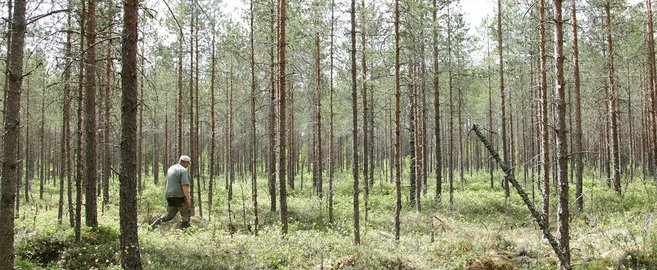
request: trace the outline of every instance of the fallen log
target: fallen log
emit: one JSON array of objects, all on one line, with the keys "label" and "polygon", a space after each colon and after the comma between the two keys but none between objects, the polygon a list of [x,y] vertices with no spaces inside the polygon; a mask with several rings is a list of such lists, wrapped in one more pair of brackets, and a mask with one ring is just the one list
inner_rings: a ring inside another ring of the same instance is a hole
[{"label": "fallen log", "polygon": [[563,266],[567,269],[571,269],[571,268],[566,259],[553,235],[551,233],[541,214],[537,211],[535,206],[516,179],[510,166],[502,161],[498,153],[494,149],[490,142],[486,138],[480,130],[479,125],[474,124],[472,129],[481,141],[500,167],[508,180],[515,188],[525,204],[530,211],[532,216],[538,224],[544,236],[548,241]]}]

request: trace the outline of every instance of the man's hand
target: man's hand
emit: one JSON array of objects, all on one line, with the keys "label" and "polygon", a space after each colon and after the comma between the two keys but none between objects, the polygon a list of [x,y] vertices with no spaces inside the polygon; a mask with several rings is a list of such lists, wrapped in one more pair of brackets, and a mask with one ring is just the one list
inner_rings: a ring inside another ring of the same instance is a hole
[{"label": "man's hand", "polygon": [[191,198],[189,190],[189,185],[182,185],[183,195],[184,193],[186,203],[189,208],[191,205]]}]

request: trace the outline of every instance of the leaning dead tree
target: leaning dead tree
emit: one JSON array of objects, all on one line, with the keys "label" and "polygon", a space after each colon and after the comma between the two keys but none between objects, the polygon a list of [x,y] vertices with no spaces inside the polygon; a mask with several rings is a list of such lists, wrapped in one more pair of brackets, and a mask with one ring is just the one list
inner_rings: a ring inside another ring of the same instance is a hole
[{"label": "leaning dead tree", "polygon": [[555,238],[552,234],[542,215],[539,213],[534,204],[522,187],[515,178],[512,168],[507,163],[502,161],[498,153],[496,152],[491,144],[480,130],[479,126],[476,124],[471,127],[493,158],[499,165],[509,182],[513,185],[527,207],[530,211],[532,216],[540,227],[543,234],[556,254],[563,268],[561,269],[570,269],[570,265],[566,257],[560,248]]}]

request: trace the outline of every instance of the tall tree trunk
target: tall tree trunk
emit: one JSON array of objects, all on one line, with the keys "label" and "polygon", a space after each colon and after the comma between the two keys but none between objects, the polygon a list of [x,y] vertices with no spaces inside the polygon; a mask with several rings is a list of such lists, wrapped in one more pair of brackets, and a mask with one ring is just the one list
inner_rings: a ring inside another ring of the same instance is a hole
[{"label": "tall tree trunk", "polygon": [[278,37],[275,38],[275,32],[274,27],[276,18],[275,9],[275,1],[279,0],[272,0],[270,12],[271,12],[270,29],[270,78],[269,113],[268,119],[269,123],[268,131],[268,188],[270,200],[270,211],[275,213],[276,209],[276,148],[275,150],[276,143],[275,139],[276,137],[276,132],[275,128],[276,124],[276,84],[277,76],[275,73],[275,49],[278,44],[275,45],[275,41]]},{"label": "tall tree trunk", "polygon": [[[109,204],[109,180],[111,172],[110,164],[111,166],[110,139],[110,111],[111,107],[110,100],[111,86],[112,78],[111,80],[112,64],[112,42],[110,39],[107,49],[106,74],[107,84],[105,88],[104,101],[104,121],[103,134],[104,138],[103,149],[103,154],[102,187],[103,199],[102,203],[104,207]],[[112,1],[110,0],[108,5],[112,6]],[[110,25],[110,31],[114,28]]]},{"label": "tall tree trunk", "polygon": [[137,50],[138,32],[137,28],[138,14],[138,0],[125,0],[124,5],[124,26],[122,36],[122,87],[121,148],[120,190],[120,225],[121,265],[123,269],[141,269],[138,235],[137,213],[136,172],[136,158],[135,154],[137,122],[136,122],[138,101],[137,96]]},{"label": "tall tree trunk", "polygon": [[194,175],[196,176],[198,208],[199,210],[199,216],[203,218],[202,195],[201,197],[203,185],[201,183],[201,178],[202,174],[200,169],[202,166],[199,150],[199,61],[199,41],[198,28],[199,30],[198,13],[196,12],[194,13],[195,19],[195,36],[194,34],[195,43],[194,41],[195,47],[194,51],[195,53],[195,62],[194,90],[195,94],[194,107],[194,116],[195,122],[193,123],[194,129],[193,135],[194,145],[193,157],[196,161],[193,167],[194,171]]},{"label": "tall tree trunk", "polygon": [[[394,21],[395,41],[395,152],[394,162],[395,172],[396,202],[394,221],[395,225],[395,240],[400,241],[400,214],[402,205],[401,204],[401,156],[400,133],[400,97],[401,93],[400,88],[400,58],[399,29],[400,19],[399,0],[395,0],[395,17]],[[356,65],[353,63],[352,67]]]},{"label": "tall tree trunk", "polygon": [[453,189],[454,153],[454,133],[453,135],[454,125],[453,90],[453,86],[452,53],[452,39],[451,16],[451,8],[450,4],[447,4],[447,18],[448,54],[447,58],[448,66],[448,77],[449,99],[449,126],[448,159],[447,161],[449,169],[448,168],[449,188],[449,199],[450,207],[453,206]]},{"label": "tall tree trunk", "polygon": [[46,90],[45,92],[46,86],[46,74],[44,74],[43,83],[43,89],[41,103],[41,110],[40,133],[40,163],[39,161],[40,169],[39,178],[40,182],[39,189],[39,199],[43,200],[44,190],[44,181],[46,177],[45,171],[46,167],[45,154],[45,109],[45,102],[46,96],[45,98]]},{"label": "tall tree trunk", "polygon": [[[13,17],[11,23],[11,52],[8,56],[9,61],[8,72],[8,86],[4,113],[5,117],[2,149],[4,157],[16,157],[19,150],[18,146],[20,122],[19,118],[20,110],[20,99],[21,87],[23,76],[23,52],[25,43],[26,21],[25,17],[26,9],[26,1],[22,0],[14,0],[14,4]],[[3,233],[0,234],[0,269],[5,270],[13,269],[14,261],[14,203],[16,198],[15,189],[15,183],[17,182],[19,165],[18,159],[10,158],[3,158],[2,163],[2,183],[0,201],[0,229]]]},{"label": "tall tree trunk", "polygon": [[[228,199],[229,203],[232,201],[234,192],[233,188],[234,178],[234,170],[233,147],[234,140],[233,135],[233,74],[234,76],[233,67],[233,63],[231,58],[229,66],[229,88],[227,94],[227,98],[228,104],[227,108],[226,139],[226,163],[228,167],[227,180],[228,178]],[[229,207],[229,215],[233,215],[232,214]]]},{"label": "tall tree trunk", "polygon": [[177,102],[176,112],[177,122],[176,124],[177,134],[176,158],[183,154],[183,143],[182,138],[183,134],[182,129],[183,124],[182,119],[183,85],[183,46],[184,40],[183,31],[181,27],[179,31],[178,50],[178,78],[177,85],[178,89]]},{"label": "tall tree trunk", "polygon": [[569,199],[568,172],[568,158],[567,135],[568,131],[566,125],[566,109],[565,92],[563,64],[564,60],[563,53],[563,31],[562,8],[562,0],[554,0],[554,41],[555,45],[554,50],[555,76],[555,98],[557,117],[556,130],[557,160],[557,197],[558,201],[557,206],[557,237],[560,249],[565,258],[565,261],[560,261],[558,267],[563,270],[571,269],[570,263],[569,232],[569,207],[568,203]]},{"label": "tall tree trunk", "polygon": [[572,158],[576,159],[574,164],[576,169],[575,175],[576,181],[576,207],[581,211],[583,211],[584,204],[583,193],[583,157],[582,150],[583,152],[582,137],[581,102],[580,85],[579,58],[577,26],[577,18],[576,1],[571,1],[572,37],[573,35],[573,81],[574,85],[575,125],[573,134],[574,138],[574,145],[572,146],[574,154]]},{"label": "tall tree trunk", "polygon": [[96,53],[95,49],[96,37],[95,22],[96,4],[95,0],[88,0],[88,9],[86,15],[87,19],[86,23],[87,49],[86,53],[85,100],[85,120],[85,164],[84,168],[85,186],[85,222],[86,226],[95,227],[98,225],[97,216],[97,209],[96,190],[97,186],[96,167],[96,113],[95,109],[96,95]]},{"label": "tall tree trunk", "polygon": [[[85,35],[85,20],[86,9],[85,0],[80,0],[81,9],[80,18],[80,54],[79,63],[78,96],[77,113],[76,164],[82,164],[82,142],[83,100],[85,62],[84,55],[85,47],[84,43]],[[83,195],[82,194],[82,170],[83,166],[76,166],[76,195],[75,232],[75,238],[76,242],[80,242],[81,228],[81,220],[82,216],[81,212]]]},{"label": "tall tree trunk", "polygon": [[[30,150],[31,152],[30,146],[31,142],[30,137],[30,121],[31,117],[29,108],[30,106],[30,80],[31,76],[26,76],[26,85],[25,89],[26,91],[25,104],[27,104],[25,111],[25,138],[24,145],[25,143],[24,158],[25,163],[24,168],[24,174],[25,180],[23,185],[24,189],[25,203],[29,204],[30,200],[29,192],[30,188],[30,179],[32,174],[31,157]],[[19,208],[20,202],[20,197],[17,203],[17,209]],[[20,181],[19,184],[20,187]]]},{"label": "tall tree trunk", "polygon": [[[323,198],[323,184],[322,173],[323,167],[322,160],[323,158],[321,129],[322,131],[321,120],[321,74],[320,59],[321,55],[320,50],[320,43],[319,32],[316,32],[315,37],[315,41],[316,55],[315,60],[316,72],[315,76],[316,84],[316,113],[315,117],[316,125],[317,151],[317,188],[317,192],[320,198]],[[291,116],[293,108],[292,107],[290,112]],[[290,129],[291,134],[294,130]],[[292,167],[291,162],[288,166]],[[290,156],[293,153],[290,151]],[[289,142],[290,144],[293,142]]]},{"label": "tall tree trunk", "polygon": [[329,51],[330,57],[330,87],[329,110],[329,138],[328,161],[328,207],[329,223],[333,223],[333,195],[334,161],[334,137],[333,104],[334,86],[333,82],[334,76],[333,72],[334,70],[333,56],[334,44],[334,0],[331,0],[331,22],[330,47]]},{"label": "tall tree trunk", "polygon": [[[509,151],[507,138],[506,111],[505,102],[506,96],[505,92],[504,75],[503,47],[502,26],[502,17],[501,0],[498,0],[497,28],[498,48],[498,55],[500,64],[499,69],[500,86],[501,106],[501,135],[503,158],[503,163],[509,164],[509,158],[510,154]],[[509,199],[510,192],[508,180],[506,175],[504,176],[503,183],[505,194],[505,198]]]},{"label": "tall tree trunk", "polygon": [[416,102],[415,67],[414,58],[409,64],[410,80],[408,88],[409,112],[409,120],[408,124],[409,130],[409,150],[410,154],[409,171],[409,203],[411,208],[415,208],[417,204],[417,177],[416,132]]},{"label": "tall tree trunk", "polygon": [[545,35],[545,7],[544,0],[539,0],[540,33],[540,61],[541,85],[539,89],[540,111],[540,137],[541,161],[542,181],[542,214],[546,224],[549,228],[549,196],[550,192],[549,173],[549,133],[548,129],[547,86],[546,66]]},{"label": "tall tree trunk", "polygon": [[619,136],[617,120],[615,111],[616,107],[615,103],[617,94],[615,80],[613,53],[612,32],[611,27],[610,0],[607,0],[604,7],[605,11],[606,31],[607,64],[608,77],[607,75],[609,93],[608,96],[609,101],[608,104],[609,108],[608,109],[610,125],[609,129],[610,131],[610,150],[609,157],[611,162],[613,182],[613,188],[619,195],[621,192],[621,179],[620,181],[621,167],[619,157]]},{"label": "tall tree trunk", "polygon": [[[487,77],[488,99],[488,129],[489,127],[488,136],[488,140],[493,143],[493,124],[492,117],[493,113],[492,106],[492,98],[493,94],[492,89],[492,82],[491,65],[490,62],[487,66]],[[494,161],[491,159],[489,159],[488,164],[490,187],[491,191],[494,187],[494,180],[493,176],[494,166]],[[487,37],[487,56],[490,57],[490,49],[489,40]]]},{"label": "tall tree trunk", "polygon": [[435,152],[436,168],[435,172],[436,176],[435,201],[440,202],[441,201],[442,185],[442,148],[440,124],[441,117],[440,112],[439,73],[438,37],[437,14],[438,13],[437,0],[432,0],[433,10],[433,30],[433,69],[434,67],[433,76],[434,100],[434,113],[435,115],[434,120]]},{"label": "tall tree trunk", "polygon": [[356,50],[356,30],[355,7],[355,0],[351,0],[351,46],[351,67],[352,91],[351,95],[352,101],[352,162],[353,188],[353,205],[354,227],[354,242],[357,246],[360,244],[359,203],[359,175],[358,146],[358,138],[357,95],[357,81]]},{"label": "tall tree trunk", "polygon": [[366,40],[366,19],[365,0],[361,0],[361,21],[360,25],[361,39],[361,63],[362,97],[363,114],[362,118],[363,128],[363,156],[364,200],[364,221],[367,222],[368,214],[368,207],[369,185],[367,178],[369,174],[368,169],[369,171],[368,142],[368,138],[367,134],[368,128],[368,111],[367,88],[367,72],[366,51],[367,47]]},{"label": "tall tree trunk", "polygon": [[196,171],[195,169],[198,162],[195,156],[195,130],[194,126],[195,122],[194,107],[195,103],[194,81],[194,32],[195,28],[194,21],[195,6],[193,1],[190,1],[190,5],[192,9],[192,14],[190,17],[189,51],[189,61],[190,65],[189,72],[189,137],[188,135],[189,143],[189,156],[194,159],[188,170],[189,174],[190,185],[189,189],[191,200],[191,204],[189,207],[191,215],[195,215],[196,198],[194,194],[194,189],[201,188],[195,185]]},{"label": "tall tree trunk", "polygon": [[[67,14],[67,27],[69,30],[66,35],[65,56],[68,64],[65,67],[63,78],[64,80],[64,84],[62,122],[62,135],[60,153],[60,174],[59,172],[60,184],[58,210],[58,220],[60,224],[62,223],[64,203],[64,179],[66,178],[68,185],[68,193],[69,211],[73,210],[70,206],[71,199],[70,188],[70,174],[68,168],[69,168],[70,158],[70,98],[71,86],[71,65],[72,61],[71,28],[71,10]],[[71,219],[73,216],[71,212],[68,213]],[[71,8],[71,4],[69,0],[68,7]]]},{"label": "tall tree trunk", "polygon": [[278,63],[279,105],[279,168],[280,212],[280,217],[282,225],[282,234],[287,234],[288,228],[287,197],[285,176],[286,172],[286,133],[285,125],[286,111],[285,101],[286,99],[286,30],[286,0],[279,0],[279,5],[278,50]]},{"label": "tall tree trunk", "polygon": [[[254,6],[254,0],[250,0],[250,40],[251,74],[251,134],[251,153],[252,199],[254,215],[254,224],[253,228],[255,237],[258,235],[258,228],[259,224],[258,215],[257,190],[257,150],[256,145],[257,141],[256,128],[256,88],[255,73],[254,30],[254,19],[255,15]],[[214,65],[215,61],[214,34],[214,28],[213,30],[212,62],[212,148],[211,152],[214,156],[214,138],[215,134],[214,119]],[[213,177],[211,172],[210,178]]]},{"label": "tall tree trunk", "polygon": [[642,166],[650,166],[652,176],[657,187],[657,126],[654,122],[657,118],[657,84],[655,56],[655,49],[652,13],[652,0],[646,0],[647,14],[647,31],[648,63],[650,80],[648,90],[649,88],[650,103],[647,107],[649,108],[650,116],[646,116],[648,119],[652,117],[653,122],[649,125],[651,136],[647,136],[652,139],[652,146],[648,145],[651,149],[647,151],[652,158],[653,159],[649,159],[649,164],[645,164]]},{"label": "tall tree trunk", "polygon": [[143,185],[143,174],[141,165],[143,162],[143,110],[144,104],[143,93],[144,71],[144,42],[142,38],[141,57],[138,58],[141,63],[141,76],[138,76],[138,85],[139,89],[138,96],[138,120],[137,155],[137,185],[138,193],[142,195]]},{"label": "tall tree trunk", "polygon": [[216,171],[215,157],[216,155],[216,111],[215,107],[216,103],[215,92],[216,61],[215,38],[215,27],[213,24],[212,29],[211,68],[211,87],[210,85],[211,93],[211,131],[210,154],[209,182],[208,187],[208,219],[210,220],[212,216],[213,195],[214,185],[214,178]]}]

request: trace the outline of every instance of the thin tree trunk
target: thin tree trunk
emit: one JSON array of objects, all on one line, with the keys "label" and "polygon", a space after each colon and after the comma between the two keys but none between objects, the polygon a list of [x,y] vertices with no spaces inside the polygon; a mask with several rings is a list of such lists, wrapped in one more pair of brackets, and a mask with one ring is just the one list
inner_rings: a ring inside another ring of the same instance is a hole
[{"label": "thin tree trunk", "polygon": [[279,179],[280,201],[280,217],[282,225],[282,234],[287,234],[288,229],[287,197],[285,176],[286,172],[286,133],[285,127],[286,109],[285,103],[286,97],[286,28],[286,0],[279,0],[279,4],[278,43],[278,63],[279,67],[278,71],[279,97],[279,164]]},{"label": "thin tree trunk", "polygon": [[210,162],[209,174],[208,195],[208,217],[210,221],[212,214],[213,197],[214,183],[214,179],[216,167],[215,165],[216,145],[216,116],[215,118],[216,111],[215,107],[216,103],[215,92],[216,61],[215,42],[215,28],[213,24],[212,31],[212,37],[211,60],[211,118],[211,131]]},{"label": "thin tree trunk", "polygon": [[[254,224],[253,228],[255,237],[258,235],[258,227],[259,223],[258,216],[257,189],[257,172],[256,168],[257,164],[257,150],[256,145],[257,141],[256,128],[256,96],[255,73],[254,30],[254,19],[255,15],[254,10],[254,0],[250,0],[250,46],[251,68],[251,147],[251,153],[252,199],[254,215]],[[214,156],[215,123],[214,116],[214,78],[215,58],[214,35],[214,28],[213,31],[212,56],[212,141],[211,152]],[[211,156],[211,169],[213,161],[213,156]],[[213,178],[211,170],[210,178]],[[211,179],[209,183],[213,183]]]},{"label": "thin tree trunk", "polygon": [[[364,200],[364,222],[367,222],[368,216],[368,207],[369,185],[367,178],[369,174],[368,169],[369,171],[368,142],[368,138],[367,134],[368,128],[368,111],[367,88],[367,71],[366,52],[367,48],[366,37],[366,19],[365,0],[361,0],[361,21],[360,25],[361,43],[361,69],[362,91],[362,104],[363,108],[362,112],[363,134],[363,156]],[[354,148],[355,150],[359,148]]]},{"label": "thin tree trunk", "polygon": [[546,66],[545,35],[545,7],[544,0],[539,0],[540,4],[539,8],[540,18],[540,62],[541,86],[539,90],[540,110],[540,130],[541,134],[540,139],[541,158],[542,184],[542,190],[543,194],[542,199],[542,214],[547,226],[549,226],[549,195],[550,191],[549,172],[549,134],[548,129],[547,86]]},{"label": "thin tree trunk", "polygon": [[448,54],[447,58],[448,66],[448,77],[449,99],[449,112],[450,116],[449,123],[449,133],[448,152],[449,154],[448,160],[449,194],[449,203],[451,208],[453,205],[453,188],[454,154],[454,133],[453,135],[454,125],[453,90],[453,86],[452,53],[452,39],[451,16],[451,9],[450,4],[447,5],[447,24],[448,32],[447,30],[448,42]]},{"label": "thin tree trunk", "polygon": [[[70,145],[70,102],[71,80],[71,69],[70,65],[66,65],[64,72],[64,76],[63,111],[62,115],[63,119],[62,124],[62,135],[60,153],[60,174],[59,172],[60,184],[58,210],[58,220],[61,225],[62,221],[64,209],[64,179],[66,178],[68,186],[69,217],[73,218],[70,205],[71,200],[70,195],[70,174],[68,171]],[[66,61],[70,63],[72,62],[71,30],[67,31],[66,38],[65,53]],[[70,30],[71,26],[71,10],[67,14],[67,28]],[[70,9],[71,5],[69,0],[68,6]]]},{"label": "thin tree trunk", "polygon": [[571,1],[572,37],[573,35],[573,73],[575,113],[575,125],[573,134],[574,138],[574,142],[573,149],[575,162],[576,194],[575,193],[576,206],[579,211],[583,211],[584,204],[583,193],[583,156],[581,152],[583,151],[582,138],[582,129],[581,106],[580,82],[579,57],[577,27],[577,18],[576,1]]},{"label": "thin tree trunk", "polygon": [[[30,200],[29,194],[30,186],[30,179],[32,174],[31,165],[32,162],[30,153],[31,149],[29,147],[31,143],[30,136],[30,119],[31,119],[29,107],[30,103],[30,80],[31,76],[26,76],[26,85],[25,89],[26,91],[25,104],[27,104],[27,108],[25,110],[25,138],[24,145],[25,143],[24,158],[25,163],[24,168],[24,174],[25,180],[23,184],[24,189],[25,203],[29,204]],[[18,209],[20,204],[20,199],[18,199],[16,208]],[[20,181],[19,184],[20,187]]]},{"label": "thin tree trunk", "polygon": [[610,0],[607,0],[604,7],[605,11],[606,31],[607,63],[609,94],[608,92],[609,106],[608,110],[610,125],[610,150],[609,157],[611,162],[613,182],[613,188],[619,195],[621,192],[620,169],[621,167],[619,157],[619,139],[617,119],[615,114],[616,104],[615,106],[617,92],[616,90],[614,68],[613,51],[612,34],[611,27]]},{"label": "thin tree trunk", "polygon": [[[493,126],[492,117],[493,113],[492,108],[492,85],[491,81],[492,77],[490,63],[487,66],[487,77],[488,99],[488,140],[492,142],[493,140]],[[494,161],[490,158],[488,162],[488,167],[490,179],[490,189],[492,190],[494,187],[493,170],[494,172]],[[489,40],[487,37],[487,56],[490,57],[490,51]]]},{"label": "thin tree trunk", "polygon": [[203,186],[201,183],[202,173],[200,169],[202,166],[200,155],[199,144],[199,61],[199,43],[198,39],[199,37],[198,32],[199,26],[198,17],[198,13],[196,12],[194,13],[195,19],[195,36],[194,34],[195,43],[194,41],[195,47],[194,51],[195,53],[195,68],[194,85],[195,83],[194,92],[195,92],[194,107],[195,114],[194,116],[195,122],[193,123],[194,129],[193,135],[194,145],[193,158],[197,161],[193,167],[195,172],[196,179],[197,185],[197,195],[199,214],[200,217],[203,217],[202,196],[202,192]]},{"label": "thin tree trunk", "polygon": [[353,186],[353,204],[354,226],[354,242],[357,246],[360,244],[359,203],[359,174],[358,145],[358,138],[357,95],[357,84],[356,49],[356,30],[355,7],[356,0],[351,0],[351,59],[351,67],[352,91],[351,95],[352,107],[352,164]]},{"label": "thin tree trunk", "polygon": [[648,144],[648,148],[652,149],[647,151],[652,157],[647,164],[643,166],[651,166],[651,173],[653,177],[655,185],[657,186],[657,124],[654,123],[657,121],[657,84],[655,56],[655,49],[652,13],[651,0],[646,0],[647,14],[648,19],[647,26],[647,37],[649,76],[650,77],[649,88],[650,103],[648,106],[650,114],[645,117],[649,119],[652,117],[652,123],[649,125],[651,134],[645,139],[652,138],[652,145]]},{"label": "thin tree trunk", "polygon": [[[395,143],[394,158],[396,195],[395,222],[395,240],[400,241],[400,214],[402,205],[401,204],[401,166],[400,164],[401,160],[400,129],[400,97],[401,93],[400,88],[400,55],[399,32],[400,17],[399,0],[395,0],[395,17],[394,21],[395,37]],[[351,67],[355,66],[355,62]],[[355,67],[353,72],[355,73]]]},{"label": "thin tree trunk", "polygon": [[438,9],[436,0],[432,0],[433,10],[433,60],[433,77],[434,99],[434,112],[435,116],[434,119],[435,153],[435,164],[436,168],[435,172],[436,176],[435,200],[438,204],[441,200],[442,186],[442,146],[440,128],[441,126],[440,121],[441,119],[440,110],[439,71],[438,31],[437,20]]},{"label": "thin tree trunk", "polygon": [[[499,69],[500,85],[501,107],[501,136],[503,155],[503,162],[509,165],[509,157],[510,155],[509,151],[507,138],[506,111],[505,102],[506,96],[505,92],[504,75],[503,47],[502,26],[502,17],[501,0],[498,0],[497,28],[498,48],[498,54],[500,65]],[[505,198],[509,199],[510,191],[507,176],[505,175],[503,182],[504,189],[505,193]]]},{"label": "thin tree trunk", "polygon": [[[107,49],[106,72],[107,86],[106,84],[104,99],[104,121],[103,134],[104,138],[103,149],[103,158],[102,185],[103,199],[102,203],[104,207],[109,204],[109,180],[111,172],[110,167],[111,163],[110,142],[110,112],[111,106],[110,101],[111,85],[112,59],[111,61],[112,51],[112,42],[110,39]],[[109,1],[110,7],[112,4],[111,0]],[[109,26],[111,30],[113,27]]]},{"label": "thin tree trunk", "polygon": [[[81,0],[80,3],[81,7],[80,20],[80,49],[79,68],[78,91],[77,122],[77,133],[76,160],[76,164],[82,164],[82,123],[83,119],[82,115],[83,111],[83,99],[85,62],[83,53],[85,50],[84,42],[85,36],[85,13],[86,8],[85,1]],[[82,216],[81,212],[82,204],[82,166],[76,166],[76,201],[75,236],[75,241],[79,243],[81,234],[81,220]]]},{"label": "thin tree trunk", "polygon": [[177,85],[178,89],[177,102],[176,114],[177,120],[176,126],[177,130],[177,141],[176,154],[179,158],[183,153],[183,143],[182,138],[183,134],[182,129],[183,124],[182,120],[182,116],[183,88],[183,46],[184,40],[183,31],[181,27],[179,32],[178,49],[178,81]]},{"label": "thin tree trunk", "polygon": [[189,51],[189,61],[190,65],[189,72],[189,134],[188,138],[189,140],[189,156],[194,159],[189,169],[189,179],[191,184],[189,189],[191,200],[191,204],[189,207],[191,215],[195,215],[196,196],[194,194],[194,190],[201,187],[196,186],[194,181],[196,177],[196,171],[195,169],[198,162],[195,155],[195,130],[194,126],[195,122],[194,105],[195,105],[194,76],[194,32],[195,28],[194,21],[195,6],[193,1],[190,1],[192,15],[190,17]]},{"label": "thin tree trunk", "polygon": [[569,202],[568,163],[567,131],[566,122],[566,107],[563,62],[564,62],[563,51],[563,33],[562,4],[562,0],[554,0],[554,40],[555,86],[555,98],[557,117],[556,129],[557,163],[557,201],[557,237],[560,250],[564,257],[565,261],[560,261],[558,265],[559,269],[566,270],[571,269],[570,262],[570,250],[569,243],[570,239],[569,214]]},{"label": "thin tree trunk", "polygon": [[333,223],[333,191],[334,169],[334,140],[333,101],[334,89],[333,78],[334,65],[333,61],[334,39],[334,0],[331,0],[331,21],[330,52],[330,87],[329,110],[329,133],[328,166],[329,179],[328,180],[328,207],[329,223]]},{"label": "thin tree trunk", "polygon": [[43,201],[44,189],[44,181],[46,177],[45,170],[46,166],[45,157],[45,99],[46,79],[44,74],[42,98],[41,103],[41,112],[40,135],[40,163],[39,161],[40,168],[39,179],[40,177],[39,194],[39,198]]},{"label": "thin tree trunk", "polygon": [[275,73],[275,49],[278,45],[275,41],[275,35],[274,26],[276,18],[274,1],[279,1],[277,0],[272,0],[271,9],[270,34],[270,93],[269,104],[268,151],[268,188],[270,199],[270,211],[275,213],[276,209],[276,148],[275,150],[276,142],[275,140],[276,136],[276,132],[275,128],[276,124],[276,79],[277,75]]},{"label": "thin tree trunk", "polygon": [[409,112],[409,144],[410,155],[409,170],[409,203],[411,208],[415,208],[417,204],[417,170],[416,125],[416,102],[415,67],[414,58],[409,65],[410,79],[410,83],[408,88]]},{"label": "thin tree trunk", "polygon": [[[228,98],[228,106],[227,141],[226,145],[227,149],[228,181],[228,199],[229,203],[232,201],[234,192],[233,187],[235,175],[234,169],[233,150],[234,139],[233,128],[233,74],[233,63],[231,58],[230,63],[229,81]],[[230,206],[228,215],[232,215],[232,212],[230,212]]]}]

